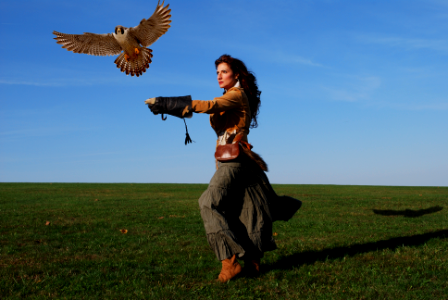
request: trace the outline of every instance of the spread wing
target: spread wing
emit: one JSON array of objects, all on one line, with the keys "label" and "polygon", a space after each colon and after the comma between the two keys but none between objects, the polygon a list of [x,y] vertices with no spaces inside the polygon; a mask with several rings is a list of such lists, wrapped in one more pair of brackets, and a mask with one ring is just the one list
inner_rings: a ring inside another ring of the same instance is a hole
[{"label": "spread wing", "polygon": [[128,29],[128,31],[131,35],[135,37],[142,46],[147,47],[152,44],[167,31],[170,27],[171,20],[170,19],[171,15],[170,13],[171,9],[168,10],[169,4],[163,8],[164,2],[160,5],[160,0],[152,16],[148,19],[143,19],[138,26],[133,27]]},{"label": "spread wing", "polygon": [[75,53],[83,53],[92,55],[101,56],[118,55],[123,50],[119,44],[111,33],[106,34],[102,34],[86,33],[80,35],[72,34],[66,34],[55,31],[52,32],[56,35],[55,40],[64,48]]}]

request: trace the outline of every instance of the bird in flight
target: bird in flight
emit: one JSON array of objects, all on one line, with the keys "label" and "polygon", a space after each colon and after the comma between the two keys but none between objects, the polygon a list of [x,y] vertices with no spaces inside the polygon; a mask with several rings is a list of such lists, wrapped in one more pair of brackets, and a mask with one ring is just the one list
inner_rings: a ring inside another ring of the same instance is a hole
[{"label": "bird in flight", "polygon": [[54,39],[66,49],[75,53],[81,53],[99,56],[119,55],[115,61],[118,68],[127,75],[136,76],[142,75],[149,66],[152,61],[152,50],[147,48],[161,37],[170,27],[171,9],[168,9],[169,4],[164,7],[164,1],[161,5],[159,0],[154,13],[149,19],[143,19],[138,26],[128,28],[120,25],[116,26],[114,33],[100,34],[91,33],[77,34],[68,34],[52,31],[56,36]]}]

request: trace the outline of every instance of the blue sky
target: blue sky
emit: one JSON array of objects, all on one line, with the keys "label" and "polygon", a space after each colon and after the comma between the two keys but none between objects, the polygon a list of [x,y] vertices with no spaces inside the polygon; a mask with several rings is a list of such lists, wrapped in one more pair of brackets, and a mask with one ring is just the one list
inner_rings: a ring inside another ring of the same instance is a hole
[{"label": "blue sky", "polygon": [[0,21],[2,29],[0,47],[0,182],[145,182],[207,183],[214,172],[215,135],[208,122],[208,115],[197,114],[186,122],[194,144],[184,145],[185,130],[181,119],[170,117],[164,122],[144,105],[144,99],[157,96],[192,95],[193,99],[208,100],[223,94],[216,81],[214,60],[225,53],[241,58],[256,75],[262,92],[259,127],[251,131],[249,139],[256,152],[262,155],[270,167],[269,177],[272,183],[309,184],[414,185],[448,186],[448,1],[213,1],[167,0],[172,10],[172,28],[152,46],[154,57],[149,70],[139,78],[127,76],[116,68],[113,57],[98,57],[68,52],[54,41],[52,31],[79,34],[83,32],[107,33],[113,31],[116,25],[135,26],[141,19],[150,17],[158,1],[45,1],[0,1]]}]

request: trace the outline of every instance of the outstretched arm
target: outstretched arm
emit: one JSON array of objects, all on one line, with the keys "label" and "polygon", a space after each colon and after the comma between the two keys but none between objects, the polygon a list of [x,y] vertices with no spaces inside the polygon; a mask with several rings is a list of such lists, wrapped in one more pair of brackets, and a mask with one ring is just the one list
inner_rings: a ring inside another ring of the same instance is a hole
[{"label": "outstretched arm", "polygon": [[199,113],[206,113],[210,114],[217,113],[228,110],[240,107],[242,104],[242,97],[241,92],[237,91],[230,91],[221,97],[217,97],[212,100],[208,101],[194,100],[192,102],[192,108],[194,112]]},{"label": "outstretched arm", "polygon": [[191,96],[171,97],[160,97],[150,98],[145,101],[151,111],[155,114],[169,114],[181,118],[188,117],[186,118],[191,118],[192,112],[213,114],[228,110],[234,109],[242,106],[244,101],[241,91],[237,90],[230,90],[221,97],[217,97],[212,100],[207,101],[197,100],[191,100]]}]

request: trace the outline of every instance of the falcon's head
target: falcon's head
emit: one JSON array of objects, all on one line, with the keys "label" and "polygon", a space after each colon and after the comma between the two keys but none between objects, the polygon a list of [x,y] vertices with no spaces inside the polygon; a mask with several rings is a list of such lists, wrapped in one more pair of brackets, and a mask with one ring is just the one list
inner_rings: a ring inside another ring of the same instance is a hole
[{"label": "falcon's head", "polygon": [[121,34],[125,34],[124,33],[127,28],[120,25],[119,25],[115,27],[115,34],[119,35],[119,34],[123,35]]}]

